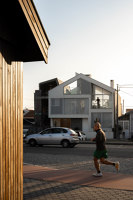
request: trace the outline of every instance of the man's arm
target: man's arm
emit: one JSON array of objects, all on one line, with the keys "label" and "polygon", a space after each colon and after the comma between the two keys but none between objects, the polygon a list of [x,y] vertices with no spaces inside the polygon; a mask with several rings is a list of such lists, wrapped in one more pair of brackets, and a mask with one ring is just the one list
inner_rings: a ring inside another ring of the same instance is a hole
[{"label": "man's arm", "polygon": [[91,141],[96,141],[96,136],[95,138],[91,138]]}]

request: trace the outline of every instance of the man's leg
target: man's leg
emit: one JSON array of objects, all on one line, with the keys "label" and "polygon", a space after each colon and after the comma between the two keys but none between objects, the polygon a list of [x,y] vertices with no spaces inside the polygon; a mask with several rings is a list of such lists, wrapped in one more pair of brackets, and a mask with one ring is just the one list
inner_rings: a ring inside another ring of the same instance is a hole
[{"label": "man's leg", "polygon": [[104,158],[100,158],[100,162],[103,164],[116,166],[115,165],[115,163],[107,160]]},{"label": "man's leg", "polygon": [[115,167],[118,173],[120,167],[120,163],[118,162],[113,162],[109,161],[104,158],[100,158],[100,162],[103,164],[115,166]]},{"label": "man's leg", "polygon": [[94,164],[97,171],[97,173],[94,173],[93,176],[100,177],[102,176],[102,174],[100,170],[100,165],[97,158],[95,156],[94,159]]},{"label": "man's leg", "polygon": [[100,174],[100,165],[97,158],[95,156],[94,158],[94,164],[98,174],[99,172]]}]

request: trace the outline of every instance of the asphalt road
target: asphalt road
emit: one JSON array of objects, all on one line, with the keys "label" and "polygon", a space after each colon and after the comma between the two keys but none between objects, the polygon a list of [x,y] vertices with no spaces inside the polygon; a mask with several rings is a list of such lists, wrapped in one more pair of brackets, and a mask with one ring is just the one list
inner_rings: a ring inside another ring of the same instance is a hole
[{"label": "asphalt road", "polygon": [[[40,146],[33,147],[27,146],[29,145],[24,144],[24,163],[51,167],[61,169],[65,168],[78,169],[82,169],[82,170],[86,169],[90,170],[94,170],[93,159],[93,153],[95,149],[95,144],[78,144],[76,147],[72,148],[63,148],[60,146],[46,146],[38,147]],[[108,159],[112,161],[120,161],[120,172],[124,174],[133,174],[133,146],[131,145],[107,145],[108,153],[109,157]],[[101,168],[104,171],[112,172],[115,171],[115,167],[102,165]]]}]

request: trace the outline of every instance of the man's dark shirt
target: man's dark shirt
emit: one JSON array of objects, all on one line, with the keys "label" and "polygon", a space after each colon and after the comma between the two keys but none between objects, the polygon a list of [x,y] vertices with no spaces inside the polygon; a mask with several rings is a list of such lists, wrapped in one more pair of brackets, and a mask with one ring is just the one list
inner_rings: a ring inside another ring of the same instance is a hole
[{"label": "man's dark shirt", "polygon": [[100,151],[105,150],[106,150],[105,142],[106,140],[105,136],[102,130],[100,129],[95,132],[97,133],[96,136],[95,140],[96,142],[96,150]]}]

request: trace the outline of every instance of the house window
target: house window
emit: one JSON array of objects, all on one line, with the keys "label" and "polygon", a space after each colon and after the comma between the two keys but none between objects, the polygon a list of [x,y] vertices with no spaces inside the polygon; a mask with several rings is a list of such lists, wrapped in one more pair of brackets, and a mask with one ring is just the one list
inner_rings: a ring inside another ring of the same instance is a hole
[{"label": "house window", "polygon": [[52,98],[51,101],[51,114],[62,114],[66,115],[77,114],[88,114],[89,112],[89,99],[74,98],[70,99],[69,98],[65,99],[57,98],[58,99]]},{"label": "house window", "polygon": [[124,129],[129,130],[129,122],[124,122]]},{"label": "house window", "polygon": [[129,121],[119,121],[119,125],[121,126],[123,130],[129,130]]},{"label": "house window", "polygon": [[64,99],[64,114],[88,114],[89,110],[89,103],[88,99]]},{"label": "house window", "polygon": [[62,99],[58,98],[54,98],[52,99],[51,100],[51,114],[63,114],[63,110],[62,112],[63,108]]},{"label": "house window", "polygon": [[112,128],[112,113],[92,113],[91,116],[91,127],[93,128],[94,127],[94,123],[97,121],[100,122],[103,128]]},{"label": "house window", "polygon": [[88,82],[80,78],[81,79],[79,79],[68,85],[64,87],[64,94],[69,95],[74,95],[91,94],[91,83]]},{"label": "house window", "polygon": [[95,109],[105,109],[112,108],[112,97],[111,93],[106,90],[104,90],[104,89],[94,85],[92,87],[92,108]]}]

